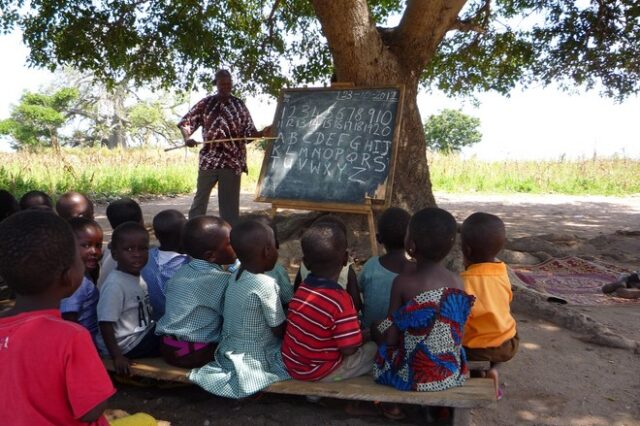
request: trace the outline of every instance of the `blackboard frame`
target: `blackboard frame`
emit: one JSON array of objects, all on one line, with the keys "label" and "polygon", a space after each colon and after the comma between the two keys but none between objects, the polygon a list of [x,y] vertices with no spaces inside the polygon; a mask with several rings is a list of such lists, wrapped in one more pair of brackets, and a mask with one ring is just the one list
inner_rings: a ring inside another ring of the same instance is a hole
[{"label": "blackboard frame", "polygon": [[367,87],[351,86],[282,89],[279,95],[274,122],[282,108],[283,98],[286,93],[303,92],[319,92],[351,90],[358,91],[394,89],[398,90],[399,98],[394,125],[394,130],[391,145],[391,154],[389,160],[389,172],[380,198],[368,198],[362,203],[346,203],[330,201],[324,202],[306,200],[265,197],[261,195],[262,186],[272,151],[274,140],[269,140],[265,153],[255,193],[255,201],[269,203],[280,207],[307,210],[342,212],[366,213],[374,209],[384,209],[390,206],[395,175],[397,156],[399,145],[399,135],[402,122],[402,116],[404,101],[405,89],[403,85],[388,85]]}]

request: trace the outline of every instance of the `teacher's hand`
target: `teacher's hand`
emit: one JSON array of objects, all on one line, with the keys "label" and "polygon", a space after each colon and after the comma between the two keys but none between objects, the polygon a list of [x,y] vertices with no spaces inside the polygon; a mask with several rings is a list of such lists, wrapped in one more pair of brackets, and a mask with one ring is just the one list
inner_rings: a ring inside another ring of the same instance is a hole
[{"label": "teacher's hand", "polygon": [[268,137],[272,136],[271,131],[272,133],[272,126],[266,126],[266,127],[262,129],[259,133],[260,133],[260,137]]},{"label": "teacher's hand", "polygon": [[198,145],[197,141],[196,141],[192,139],[188,139],[185,141],[185,145],[188,147],[194,147]]}]

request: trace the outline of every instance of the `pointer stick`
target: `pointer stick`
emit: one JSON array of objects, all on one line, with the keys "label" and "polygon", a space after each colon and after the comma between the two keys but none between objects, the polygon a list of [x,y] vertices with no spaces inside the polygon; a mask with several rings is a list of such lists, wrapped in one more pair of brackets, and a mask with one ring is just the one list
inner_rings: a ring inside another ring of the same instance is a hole
[{"label": "pointer stick", "polygon": [[[230,138],[213,140],[201,142],[196,142],[199,144],[206,144],[219,143],[239,141],[252,140],[265,139],[269,140],[273,139],[277,139],[279,137],[252,137],[254,138],[248,137],[250,138]],[[166,152],[181,148],[186,147],[186,143],[182,145],[176,146],[164,149],[165,153]]]}]

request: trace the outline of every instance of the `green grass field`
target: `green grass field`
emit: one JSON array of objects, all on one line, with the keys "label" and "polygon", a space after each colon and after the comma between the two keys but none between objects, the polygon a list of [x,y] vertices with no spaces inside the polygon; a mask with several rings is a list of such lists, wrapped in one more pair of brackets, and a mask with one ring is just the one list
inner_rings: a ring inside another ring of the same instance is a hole
[{"label": "green grass field", "polygon": [[[40,153],[0,153],[0,187],[8,190],[18,197],[29,190],[38,189],[56,195],[73,189],[89,194],[96,199],[102,200],[124,195],[139,196],[173,195],[193,192],[197,173],[197,150],[179,150],[167,153],[160,149],[147,148],[124,150],[90,149],[64,149],[59,156],[52,151]],[[625,159],[594,159],[575,161],[515,161],[485,162],[473,159],[463,160],[456,156],[443,156],[435,155],[430,158],[431,177],[434,190],[445,192],[524,193],[541,194],[547,193],[581,195],[609,195],[622,196],[640,194],[640,161]],[[254,192],[263,157],[262,150],[250,149],[248,153],[250,174],[243,178],[243,191]]]}]

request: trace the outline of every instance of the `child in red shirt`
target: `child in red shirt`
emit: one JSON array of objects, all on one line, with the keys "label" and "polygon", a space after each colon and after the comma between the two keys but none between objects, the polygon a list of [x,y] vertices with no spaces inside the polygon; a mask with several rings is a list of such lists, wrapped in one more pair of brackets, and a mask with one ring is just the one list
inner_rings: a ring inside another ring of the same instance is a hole
[{"label": "child in red shirt", "polygon": [[0,223],[0,274],[17,295],[15,307],[0,314],[0,383],[11,392],[4,392],[0,402],[3,423],[16,426],[49,424],[70,425],[109,425],[103,415],[107,400],[115,391],[87,330],[78,324],[62,320],[58,307],[61,299],[70,296],[80,284],[83,276],[83,265],[77,250],[74,236],[67,222],[50,212],[26,211],[17,214]]},{"label": "child in red shirt", "polygon": [[296,291],[289,306],[286,331],[282,346],[282,357],[287,370],[293,379],[309,381],[337,381],[366,374],[372,371],[374,357],[377,349],[375,343],[369,342],[364,345],[356,311],[351,297],[336,281],[342,269],[347,263],[348,257],[346,235],[335,223],[316,223],[304,235],[301,241],[304,262],[310,272]]}]

